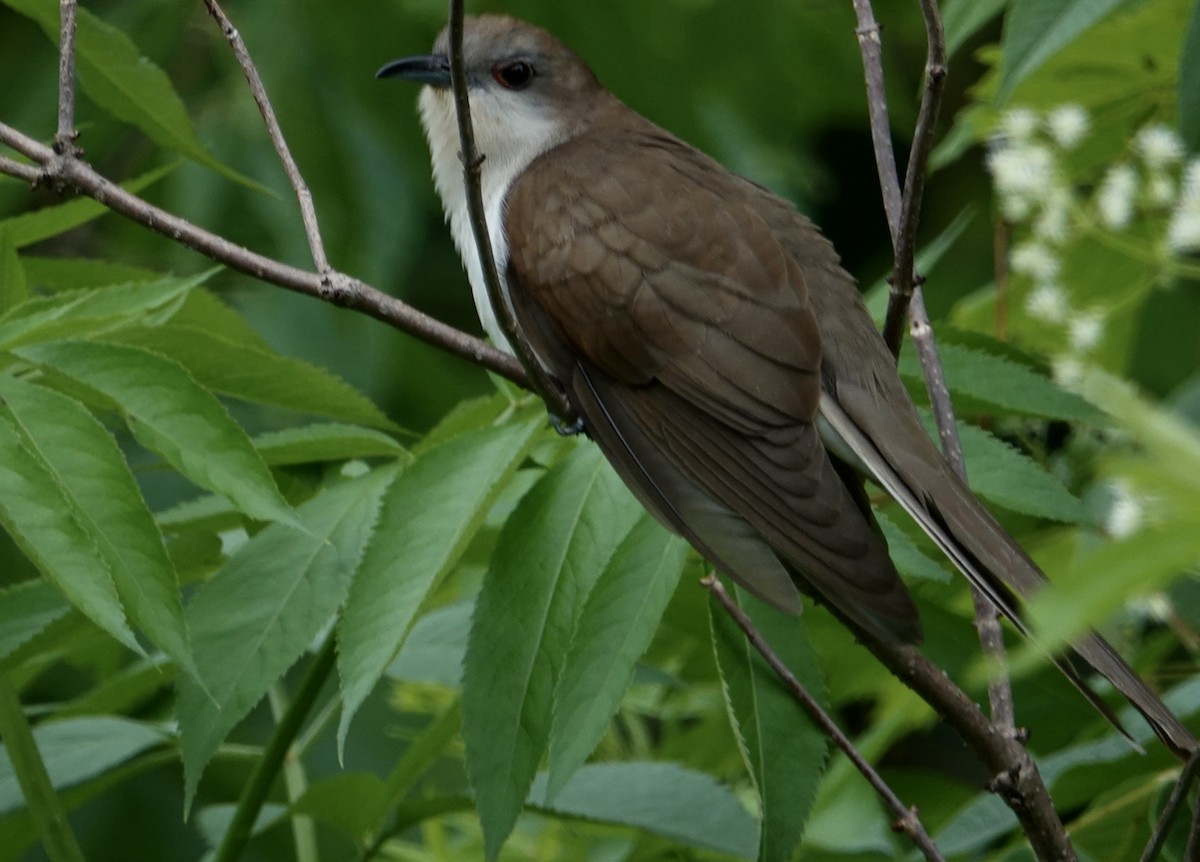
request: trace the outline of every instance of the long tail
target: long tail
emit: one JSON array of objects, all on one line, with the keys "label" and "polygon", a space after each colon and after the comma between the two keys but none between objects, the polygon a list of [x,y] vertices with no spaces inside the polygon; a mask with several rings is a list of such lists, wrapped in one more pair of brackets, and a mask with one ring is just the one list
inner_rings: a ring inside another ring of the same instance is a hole
[{"label": "long tail", "polygon": [[[1014,595],[1027,600],[1046,583],[1041,571],[950,469],[912,414],[896,417],[898,425],[885,439],[869,437],[850,417],[835,397],[822,397],[821,414],[879,484],[908,512],[962,573],[1026,634]],[[1153,730],[1176,755],[1187,760],[1197,749],[1197,740],[1161,700],[1103,638],[1091,632],[1070,644],[1076,653],[1107,680],[1143,715]],[[1076,674],[1068,661],[1060,660],[1058,666],[1103,715],[1128,737],[1110,709]]]}]

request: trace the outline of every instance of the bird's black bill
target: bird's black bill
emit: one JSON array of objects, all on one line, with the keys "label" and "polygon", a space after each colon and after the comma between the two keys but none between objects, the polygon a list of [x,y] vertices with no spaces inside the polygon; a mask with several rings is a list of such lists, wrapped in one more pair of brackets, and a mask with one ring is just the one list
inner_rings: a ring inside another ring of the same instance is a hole
[{"label": "bird's black bill", "polygon": [[445,55],[431,55],[404,58],[390,62],[382,67],[376,74],[377,79],[390,78],[398,78],[438,87],[449,87],[451,83],[449,60]]}]

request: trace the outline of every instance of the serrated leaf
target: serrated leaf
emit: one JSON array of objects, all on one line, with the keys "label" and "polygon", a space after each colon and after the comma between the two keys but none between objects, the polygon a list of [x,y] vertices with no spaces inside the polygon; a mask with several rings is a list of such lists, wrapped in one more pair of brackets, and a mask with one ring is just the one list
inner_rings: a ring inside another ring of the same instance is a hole
[{"label": "serrated leaf", "polygon": [[225,495],[252,518],[295,523],[295,515],[280,494],[269,471],[243,430],[236,424],[215,397],[198,385],[181,366],[162,356],[128,346],[95,342],[62,341],[25,347],[14,351],[21,357],[62,374],[98,392],[117,403],[138,443],[157,453],[198,486]]},{"label": "serrated leaf", "polygon": [[110,340],[138,347],[169,357],[185,367],[201,385],[217,393],[244,400],[326,417],[344,422],[392,429],[393,424],[372,402],[340,378],[317,366],[204,329],[169,323],[159,326],[128,328],[113,336]]},{"label": "serrated leaf", "polygon": [[664,837],[676,843],[727,853],[742,859],[753,857],[757,843],[757,828],[754,821],[731,792],[708,776],[671,763],[605,763],[586,766],[577,772],[551,804],[545,801],[546,773],[538,774],[528,796],[530,806],[553,813],[638,828]]},{"label": "serrated leaf", "polygon": [[521,501],[502,529],[479,597],[467,652],[464,676],[463,712],[468,771],[482,822],[486,858],[494,860],[516,820],[547,743],[553,693],[578,614],[585,597],[640,513],[639,507],[595,447],[582,446],[550,469]]},{"label": "serrated leaf", "polygon": [[377,457],[395,458],[406,464],[413,458],[394,438],[377,430],[342,424],[316,424],[269,432],[256,436],[253,442],[264,462],[271,466],[276,466]]},{"label": "serrated leaf", "polygon": [[528,420],[461,436],[422,454],[392,485],[381,506],[380,525],[366,551],[360,571],[350,590],[338,629],[338,666],[342,687],[343,708],[338,731],[339,753],[354,714],[384,673],[404,641],[427,595],[454,565],[481,524],[506,479],[515,471],[543,423]]},{"label": "serrated leaf", "polygon": [[383,781],[375,774],[366,772],[343,772],[313,782],[299,799],[294,802],[290,809],[292,814],[310,816],[315,820],[334,827],[355,841],[368,834],[376,819],[378,810],[385,799],[386,788]]},{"label": "serrated leaf", "polygon": [[158,647],[187,671],[194,672],[175,572],[153,518],[115,441],[83,405],[59,393],[0,374],[0,395],[28,448],[37,454],[67,499],[74,519],[97,547],[130,620]]},{"label": "serrated leaf", "polygon": [[[76,59],[79,85],[95,103],[118,119],[134,125],[161,146],[173,150],[234,180],[255,187],[261,187],[227,167],[209,153],[199,139],[183,102],[175,92],[170,80],[160,67],[141,54],[137,47],[124,33],[101,20],[84,8],[79,8],[77,14]],[[7,6],[37,22],[49,38],[57,45],[60,27],[59,6],[52,0],[2,0]]]},{"label": "serrated leaf", "polygon": [[549,740],[548,798],[553,800],[598,744],[632,677],[636,664],[649,645],[680,578],[688,547],[684,540],[670,534],[647,514],[643,514],[615,553],[584,604],[555,692],[553,721]]},{"label": "serrated leaf", "polygon": [[[58,235],[111,212],[110,208],[90,198],[81,198],[60,204],[44,207],[32,212],[24,213],[0,221],[0,226],[7,228],[14,246],[20,248]],[[138,193],[168,175],[178,166],[177,162],[150,171],[119,185],[123,189],[132,193]]]},{"label": "serrated leaf", "polygon": [[99,335],[128,324],[176,303],[192,289],[208,280],[216,269],[186,278],[167,277],[151,282],[139,282],[61,293],[48,297],[35,297],[13,308],[0,317],[0,349],[9,350],[22,345],[80,335]]},{"label": "serrated leaf", "polygon": [[11,229],[0,223],[0,314],[5,313],[28,298],[28,289],[26,275],[11,235]]},{"label": "serrated leaf", "polygon": [[[712,598],[710,612],[714,649],[723,685],[728,713],[760,801],[761,823],[758,859],[762,862],[789,862],[794,853],[815,800],[827,753],[827,737],[806,714],[727,612]],[[767,642],[814,699],[825,701],[824,678],[798,619],[765,605],[738,588],[732,593]]]},{"label": "serrated leaf", "polygon": [[473,600],[449,605],[427,613],[416,622],[399,652],[385,672],[390,678],[407,681],[432,683],[450,686],[461,686],[466,651],[475,605]]},{"label": "serrated leaf", "polygon": [[27,254],[22,257],[29,280],[38,287],[55,292],[95,288],[104,286],[140,282],[151,282],[163,279],[163,273],[121,262],[92,258],[41,257]]},{"label": "serrated leaf", "polygon": [[264,695],[268,687],[303,654],[343,601],[375,522],[381,497],[396,475],[395,468],[384,468],[334,487],[296,509],[303,531],[284,524],[272,524],[241,546],[225,566],[198,590],[186,612],[198,673],[209,693],[188,676],[180,679],[178,712],[185,774],[185,808],[191,805],[201,773],[222,740]]},{"label": "serrated leaf", "polygon": [[875,510],[874,515],[887,543],[889,555],[899,572],[906,577],[938,581],[945,583],[953,580],[952,576],[941,563],[924,553],[901,527],[896,524],[882,512]]},{"label": "serrated leaf", "polygon": [[56,620],[67,614],[71,607],[50,584],[40,579],[32,579],[0,590],[0,660],[5,658]]},{"label": "serrated leaf", "polygon": [[1006,17],[1002,44],[1002,70],[996,98],[996,104],[1003,104],[1018,84],[1056,53],[1121,5],[1122,0],[1012,0],[1012,5]]},{"label": "serrated leaf", "polygon": [[[33,734],[54,787],[60,789],[80,783],[105,772],[148,748],[164,743],[169,738],[162,730],[150,725],[119,717],[101,716],[46,722],[34,727]],[[0,812],[13,811],[23,806],[24,801],[7,752],[0,748]]]},{"label": "serrated leaf", "polygon": [[995,18],[1008,4],[1009,0],[948,0],[943,4],[942,19],[947,55],[952,57],[964,43]]},{"label": "serrated leaf", "polygon": [[141,650],[128,626],[111,575],[99,550],[74,516],[71,503],[44,462],[27,446],[14,418],[4,405],[0,405],[0,522],[33,564],[85,615],[113,637],[134,651]]},{"label": "serrated leaf", "polygon": [[[1018,450],[982,429],[959,422],[958,430],[966,462],[970,487],[977,494],[990,502],[1016,512],[1068,523],[1089,523],[1091,519],[1082,502],[1065,488],[1060,481]],[[927,427],[933,434],[933,424],[928,414],[922,414]]]},{"label": "serrated leaf", "polygon": [[[1061,388],[1051,379],[1011,360],[972,347],[942,342],[938,347],[948,387],[953,395],[967,396],[976,404],[993,408],[998,412],[1016,413],[1041,418],[1094,423],[1102,416],[1082,398]],[[913,350],[907,349],[902,352],[898,370],[905,379],[923,386],[924,378],[920,364]]]}]

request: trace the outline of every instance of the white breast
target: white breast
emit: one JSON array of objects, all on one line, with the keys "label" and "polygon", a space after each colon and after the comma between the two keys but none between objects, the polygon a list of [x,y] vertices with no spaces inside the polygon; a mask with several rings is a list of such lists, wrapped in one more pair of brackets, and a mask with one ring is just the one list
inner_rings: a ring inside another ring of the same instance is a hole
[{"label": "white breast", "polygon": [[[505,92],[471,89],[471,112],[478,150],[484,157],[481,180],[486,222],[496,264],[507,301],[508,289],[504,279],[508,258],[508,243],[504,223],[504,200],[511,185],[536,157],[561,141],[563,136],[561,125],[531,110],[526,101],[504,98]],[[430,146],[435,187],[441,199],[454,241],[467,272],[477,313],[484,329],[497,347],[512,352],[490,301],[468,213],[460,152],[458,130],[452,96],[448,90],[424,87],[419,100],[420,114]]]}]

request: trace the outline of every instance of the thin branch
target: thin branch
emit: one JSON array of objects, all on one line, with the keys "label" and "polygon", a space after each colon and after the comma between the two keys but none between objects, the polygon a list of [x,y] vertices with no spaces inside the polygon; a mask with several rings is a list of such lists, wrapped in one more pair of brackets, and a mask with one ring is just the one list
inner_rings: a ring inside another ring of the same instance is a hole
[{"label": "thin branch", "polygon": [[[884,338],[894,355],[898,355],[906,311],[914,344],[920,358],[943,450],[956,473],[966,483],[966,470],[952,405],[933,334],[914,268],[916,236],[928,160],[948,66],[944,36],[936,0],[918,0],[926,28],[927,48],[924,88],[902,191],[899,187],[895,156],[891,141],[879,33],[870,0],[854,0],[876,160],[895,256]],[[991,765],[1003,780],[995,785],[999,791],[1027,789],[1032,795],[1022,799],[1021,792],[1005,798],[1019,815],[1023,809],[1037,808],[1047,852],[1070,851],[1069,841],[1026,749],[1021,744],[1015,724],[1011,686],[1005,674],[997,672],[989,682],[989,697],[994,731],[1007,742],[1009,759],[1000,759]],[[997,610],[988,599],[972,587],[976,625],[983,652],[1003,667],[1006,655]],[[1009,780],[1015,774],[1020,781]]]},{"label": "thin branch", "polygon": [[[513,357],[479,339],[436,320],[397,299],[361,281],[338,272],[330,272],[325,276],[293,267],[254,252],[149,203],[108,180],[80,159],[65,156],[0,122],[0,141],[40,165],[38,180],[60,183],[88,196],[112,210],[214,260],[260,280],[340,306],[360,312],[529,388],[524,372]],[[28,180],[28,166],[7,160],[0,161],[0,172]]]},{"label": "thin branch", "polygon": [[34,185],[43,180],[45,175],[43,170],[36,166],[17,161],[4,156],[0,156],[0,173],[19,179]]},{"label": "thin branch", "polygon": [[891,137],[890,121],[883,74],[880,27],[875,18],[870,0],[852,0],[858,23],[856,33],[863,58],[872,141],[885,211],[894,250],[899,244],[902,203],[896,159]]},{"label": "thin branch", "polygon": [[[1149,842],[1140,858],[1140,862],[1154,862],[1159,856],[1165,844],[1173,824],[1187,797],[1187,793],[1200,770],[1200,749],[1191,756],[1181,773],[1156,823]],[[1200,821],[1200,804],[1198,804],[1191,835],[1195,836],[1195,824]],[[1190,859],[1195,857],[1190,855],[1185,857]]]},{"label": "thin branch", "polygon": [[998,794],[1018,818],[1023,832],[1037,858],[1049,862],[1071,862],[1077,858],[1036,765],[1020,740],[998,732],[979,708],[943,671],[913,646],[884,640],[839,613],[834,606],[826,606],[890,672],[928,704],[955,730],[992,774],[988,789]]},{"label": "thin branch", "polygon": [[927,860],[944,860],[918,818],[916,808],[906,807],[873,767],[857,750],[851,741],[810,694],[773,650],[744,611],[730,596],[714,573],[709,573],[700,583],[715,596],[729,615],[735,620],[750,642],[784,683],[796,700],[824,732],[846,755],[885,803],[895,818],[894,828],[908,835]]},{"label": "thin branch", "polygon": [[230,822],[214,857],[214,862],[232,862],[240,858],[272,785],[277,776],[302,725],[334,667],[336,661],[335,638],[331,631],[309,666],[293,698],[278,721],[270,738],[242,791]]},{"label": "thin branch", "polygon": [[522,337],[512,309],[507,299],[496,264],[486,220],[481,187],[482,168],[486,155],[479,152],[476,145],[470,111],[468,88],[462,51],[464,13],[462,0],[449,0],[448,51],[452,85],[459,131],[468,212],[490,303],[502,328],[534,391],[541,396],[558,421],[558,427],[570,426],[578,422],[562,388],[550,376],[532,353],[526,340]]},{"label": "thin branch", "polygon": [[76,0],[60,0],[60,32],[58,122],[54,145],[56,152],[63,155],[76,156],[80,154],[74,143],[78,135],[75,128],[74,111],[75,74]]},{"label": "thin branch", "polygon": [[230,45],[247,81],[253,98],[263,118],[271,141],[283,165],[285,172],[298,200],[305,232],[316,271],[323,276],[329,275],[331,270],[320,231],[311,193],[290,151],[258,71],[240,34],[215,0],[203,0],[210,14],[218,24]]}]

